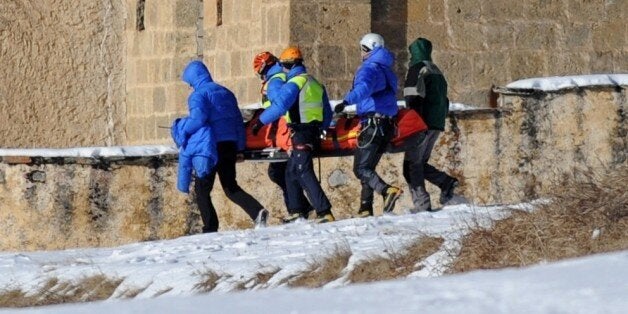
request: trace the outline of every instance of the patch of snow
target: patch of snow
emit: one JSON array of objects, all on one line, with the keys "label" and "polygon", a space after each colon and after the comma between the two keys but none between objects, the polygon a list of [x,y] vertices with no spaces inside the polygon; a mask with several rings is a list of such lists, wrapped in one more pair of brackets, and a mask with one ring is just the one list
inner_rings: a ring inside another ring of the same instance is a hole
[{"label": "patch of snow", "polygon": [[142,145],[140,146],[123,146],[101,147],[82,147],[76,148],[54,149],[37,148],[35,149],[0,149],[0,156],[15,156],[44,157],[48,158],[55,157],[82,157],[87,158],[110,157],[137,157],[156,156],[170,154],[178,154],[177,148],[173,145]]},{"label": "patch of snow", "polygon": [[526,79],[513,82],[508,84],[505,88],[512,89],[534,90],[547,91],[556,91],[564,89],[569,89],[586,87],[591,86],[628,86],[628,74],[599,74],[597,75],[562,76],[534,78]]}]

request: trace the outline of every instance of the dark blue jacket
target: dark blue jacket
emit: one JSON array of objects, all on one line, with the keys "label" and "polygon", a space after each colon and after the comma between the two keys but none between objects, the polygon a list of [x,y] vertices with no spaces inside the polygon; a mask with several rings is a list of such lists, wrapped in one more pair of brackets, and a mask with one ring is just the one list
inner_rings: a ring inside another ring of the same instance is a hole
[{"label": "dark blue jacket", "polygon": [[[287,113],[293,105],[298,104],[298,99],[300,92],[299,87],[294,83],[290,82],[286,82],[275,97],[269,97],[271,100],[271,106],[265,110],[260,116],[260,121],[265,124],[271,123]],[[329,127],[333,115],[327,94],[325,89],[323,96],[323,115],[322,128],[325,129]],[[305,66],[301,65],[297,65],[291,69],[287,76],[288,80],[296,76],[307,72]]]},{"label": "dark blue jacket", "polygon": [[[205,65],[199,61],[191,61],[185,69],[182,77],[184,81],[195,89],[188,98],[188,104],[190,108],[206,108],[203,110],[197,109],[196,116],[198,116],[197,124],[189,125],[190,130],[200,127],[204,123],[208,123],[212,131],[213,138],[216,143],[226,141],[236,141],[239,152],[245,150],[245,130],[242,116],[237,103],[237,99],[231,91],[213,81],[209,72]],[[191,117],[194,114],[190,112]]]},{"label": "dark blue jacket", "polygon": [[394,56],[384,47],[377,47],[371,52],[358,69],[355,75],[352,90],[345,96],[344,100],[351,104],[356,104],[356,111],[359,116],[363,116],[369,113],[377,113],[389,116],[396,116],[398,109],[396,98],[397,84],[397,78],[391,68],[394,63]]}]

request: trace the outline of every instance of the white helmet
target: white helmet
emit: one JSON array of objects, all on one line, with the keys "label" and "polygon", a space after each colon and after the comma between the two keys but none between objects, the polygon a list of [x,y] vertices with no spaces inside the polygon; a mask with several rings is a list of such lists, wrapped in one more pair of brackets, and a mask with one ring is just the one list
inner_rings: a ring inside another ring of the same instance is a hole
[{"label": "white helmet", "polygon": [[375,33],[369,33],[365,35],[364,35],[360,41],[360,44],[363,51],[368,52],[369,52],[377,47],[383,47],[385,46],[384,42],[384,38],[380,35]]}]

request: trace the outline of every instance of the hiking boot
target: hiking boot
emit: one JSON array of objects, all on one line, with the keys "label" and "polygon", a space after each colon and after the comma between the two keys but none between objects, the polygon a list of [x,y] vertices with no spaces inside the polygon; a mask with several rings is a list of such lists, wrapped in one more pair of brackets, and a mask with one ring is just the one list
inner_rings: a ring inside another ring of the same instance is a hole
[{"label": "hiking boot", "polygon": [[267,221],[269,213],[268,210],[264,209],[261,209],[257,216],[255,220],[255,229],[265,228],[267,225]]},{"label": "hiking boot", "polygon": [[454,195],[454,190],[459,184],[458,180],[454,178],[452,178],[447,186],[446,186],[441,190],[440,197],[440,201],[441,205],[444,205],[452,199]]},{"label": "hiking boot", "polygon": [[307,216],[305,216],[301,213],[291,213],[287,216],[281,219],[284,224],[287,224],[295,222],[299,220],[306,220],[307,218]]},{"label": "hiking boot", "polygon": [[360,210],[355,217],[358,218],[364,218],[368,217],[373,216],[373,212],[368,210]]},{"label": "hiking boot", "polygon": [[396,202],[399,198],[403,192],[400,188],[392,186],[390,186],[384,191],[383,198],[384,196],[383,209],[384,213],[389,213],[393,211]]},{"label": "hiking boot", "polygon": [[319,215],[317,216],[316,223],[326,223],[335,221],[335,218],[331,212],[321,215]]},{"label": "hiking boot", "polygon": [[426,190],[424,186],[419,186],[412,188],[410,188],[410,192],[412,197],[413,207],[410,211],[412,213],[417,213],[425,211],[432,211],[431,206],[430,195]]}]

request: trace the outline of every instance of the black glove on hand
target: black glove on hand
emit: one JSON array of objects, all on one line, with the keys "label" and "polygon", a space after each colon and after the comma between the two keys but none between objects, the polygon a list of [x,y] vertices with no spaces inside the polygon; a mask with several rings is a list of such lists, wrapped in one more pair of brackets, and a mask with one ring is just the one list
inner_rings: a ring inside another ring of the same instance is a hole
[{"label": "black glove on hand", "polygon": [[256,120],[255,124],[253,125],[251,129],[254,136],[257,136],[259,132],[264,125],[260,120]]},{"label": "black glove on hand", "polygon": [[338,104],[334,107],[334,111],[335,113],[339,113],[343,112],[344,108],[349,104],[344,100],[342,102]]}]

